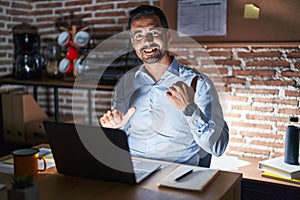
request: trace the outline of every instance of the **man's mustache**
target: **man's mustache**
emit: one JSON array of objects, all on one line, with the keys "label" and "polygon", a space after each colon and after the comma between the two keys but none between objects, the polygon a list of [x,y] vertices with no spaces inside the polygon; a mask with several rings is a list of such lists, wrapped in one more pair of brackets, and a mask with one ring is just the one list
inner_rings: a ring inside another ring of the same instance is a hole
[{"label": "man's mustache", "polygon": [[159,45],[155,43],[151,43],[153,44],[145,45],[139,50],[142,51],[146,49],[153,48],[159,48]]}]

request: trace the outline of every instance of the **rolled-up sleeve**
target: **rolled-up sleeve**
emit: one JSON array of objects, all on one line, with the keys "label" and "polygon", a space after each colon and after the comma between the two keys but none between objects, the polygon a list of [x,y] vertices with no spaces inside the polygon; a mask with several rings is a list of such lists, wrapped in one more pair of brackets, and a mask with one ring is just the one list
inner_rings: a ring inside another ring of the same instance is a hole
[{"label": "rolled-up sleeve", "polygon": [[219,156],[223,154],[227,146],[229,139],[229,129],[226,122],[223,117],[223,113],[222,108],[220,104],[218,94],[213,84],[209,78],[203,75],[198,78],[195,96],[195,103],[197,104],[198,108],[193,115],[187,118],[189,125],[195,141],[201,148],[212,155]]}]

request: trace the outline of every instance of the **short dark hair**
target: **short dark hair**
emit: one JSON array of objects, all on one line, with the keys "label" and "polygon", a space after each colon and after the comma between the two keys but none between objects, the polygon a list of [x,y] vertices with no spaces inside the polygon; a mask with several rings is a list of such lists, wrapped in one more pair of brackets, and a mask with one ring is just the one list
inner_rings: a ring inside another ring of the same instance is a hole
[{"label": "short dark hair", "polygon": [[129,16],[128,27],[130,31],[132,22],[133,21],[138,18],[145,16],[154,15],[158,16],[160,20],[163,27],[164,28],[168,29],[168,24],[167,19],[165,15],[161,9],[157,7],[148,5],[141,5],[130,11]]}]

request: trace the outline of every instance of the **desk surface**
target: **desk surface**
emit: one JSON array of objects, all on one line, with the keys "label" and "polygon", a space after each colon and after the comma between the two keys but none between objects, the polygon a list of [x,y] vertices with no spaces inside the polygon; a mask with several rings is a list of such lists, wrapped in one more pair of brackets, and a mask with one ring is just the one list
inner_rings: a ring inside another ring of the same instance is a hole
[{"label": "desk surface", "polygon": [[[141,199],[145,200],[150,199],[156,200],[157,199],[176,199],[187,199],[191,200],[196,199],[207,199],[211,200],[216,199],[240,199],[241,174],[239,173],[228,172],[222,171],[210,185],[203,192],[199,192],[160,187],[157,187],[157,182],[167,175],[180,164],[168,163],[163,163],[162,169],[156,172],[139,184],[135,185],[131,185],[93,180],[61,175],[57,174],[55,166],[35,176],[35,180],[39,188],[40,200],[67,199],[79,199],[92,200],[100,198],[103,199]],[[0,174],[0,183],[9,185],[13,175],[5,174]],[[4,196],[6,191],[2,190],[0,193],[0,198]]]},{"label": "desk surface", "polygon": [[257,163],[263,159],[253,158],[241,158],[239,159],[244,160],[250,163],[251,164],[243,167],[241,167],[237,170],[234,170],[234,172],[242,173],[243,175],[243,179],[247,180],[258,181],[266,183],[269,183],[283,185],[300,188],[300,184],[292,183],[285,181],[280,180],[276,180],[271,178],[262,177],[261,174],[262,171],[258,169],[259,164]]}]

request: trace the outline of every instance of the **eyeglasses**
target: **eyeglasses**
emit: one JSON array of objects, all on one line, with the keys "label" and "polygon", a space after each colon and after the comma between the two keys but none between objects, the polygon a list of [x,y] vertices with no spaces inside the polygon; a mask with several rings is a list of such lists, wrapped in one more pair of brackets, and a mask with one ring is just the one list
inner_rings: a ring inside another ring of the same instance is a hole
[{"label": "eyeglasses", "polygon": [[137,41],[141,41],[142,40],[150,34],[152,38],[153,37],[158,37],[163,33],[162,30],[156,29],[152,29],[154,30],[151,30],[147,32],[138,31],[132,36],[133,40]]}]

